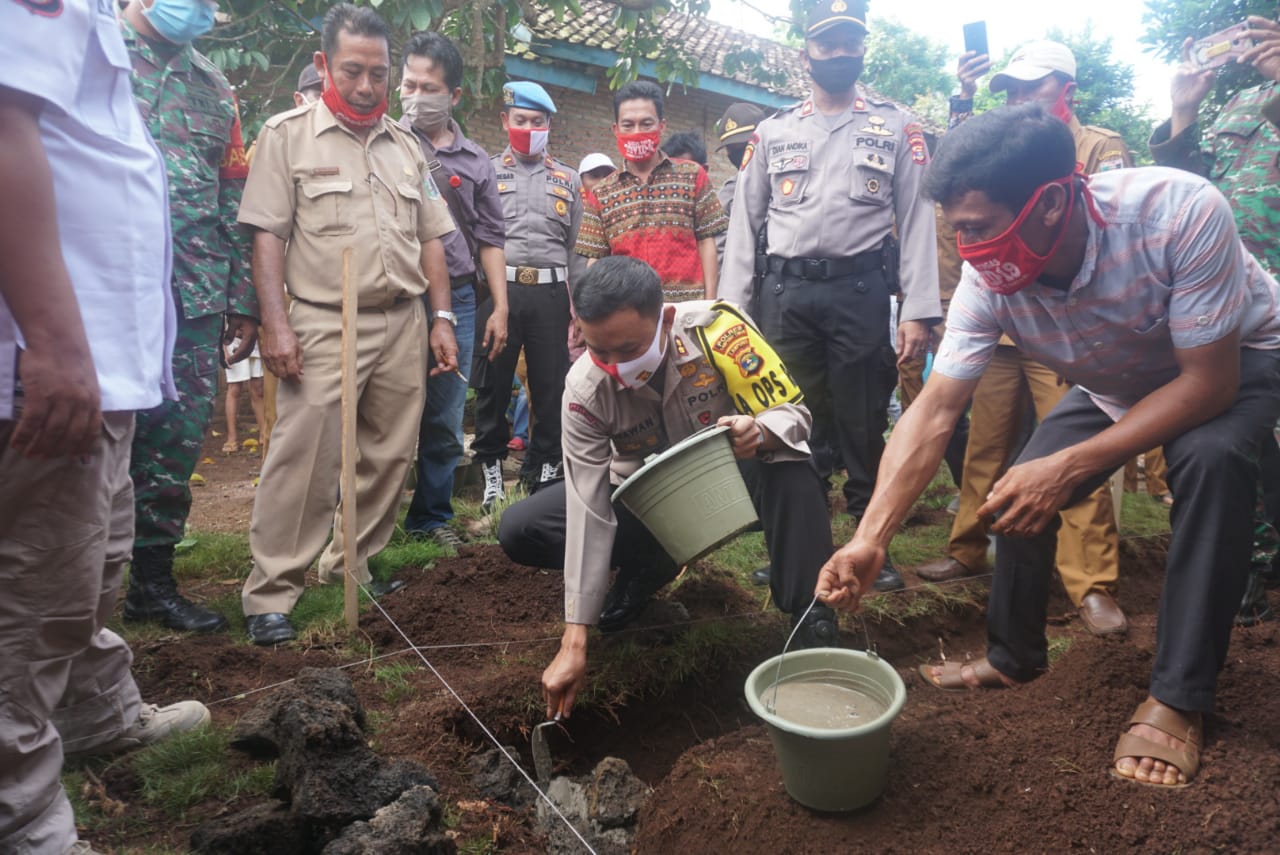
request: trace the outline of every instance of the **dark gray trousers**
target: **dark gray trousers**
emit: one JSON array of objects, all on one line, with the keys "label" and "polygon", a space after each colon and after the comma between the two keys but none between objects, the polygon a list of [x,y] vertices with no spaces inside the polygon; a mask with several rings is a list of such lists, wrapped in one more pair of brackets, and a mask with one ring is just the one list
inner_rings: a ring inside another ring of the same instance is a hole
[{"label": "dark gray trousers", "polygon": [[[1234,618],[1243,593],[1252,550],[1254,510],[1263,456],[1276,448],[1270,434],[1280,416],[1280,352],[1242,349],[1240,387],[1235,403],[1225,413],[1165,443],[1169,485],[1176,498],[1171,514],[1172,532],[1158,618],[1156,654],[1149,692],[1163,703],[1183,711],[1213,712],[1217,675],[1225,659]],[[1041,534],[1031,538],[997,537],[997,556],[988,610],[989,662],[1001,672],[1018,681],[1031,680],[1047,667],[1046,612],[1059,520],[1057,515]],[[1072,389],[1034,432],[1017,463],[1038,459],[1088,439],[1113,423],[1079,387]],[[1109,473],[1102,473],[1078,487],[1069,505],[1099,486]]]}]

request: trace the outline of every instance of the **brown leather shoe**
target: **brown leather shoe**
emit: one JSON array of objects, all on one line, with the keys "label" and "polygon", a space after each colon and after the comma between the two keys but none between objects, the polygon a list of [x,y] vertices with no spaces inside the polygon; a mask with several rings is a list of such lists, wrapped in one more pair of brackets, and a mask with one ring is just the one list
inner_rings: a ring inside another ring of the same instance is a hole
[{"label": "brown leather shoe", "polygon": [[972,570],[960,562],[952,558],[947,558],[928,563],[915,568],[916,575],[929,582],[941,582],[976,575],[977,571]]},{"label": "brown leather shoe", "polygon": [[1128,622],[1124,613],[1109,593],[1101,590],[1089,591],[1082,601],[1078,611],[1084,626],[1095,636],[1125,633],[1128,629]]}]

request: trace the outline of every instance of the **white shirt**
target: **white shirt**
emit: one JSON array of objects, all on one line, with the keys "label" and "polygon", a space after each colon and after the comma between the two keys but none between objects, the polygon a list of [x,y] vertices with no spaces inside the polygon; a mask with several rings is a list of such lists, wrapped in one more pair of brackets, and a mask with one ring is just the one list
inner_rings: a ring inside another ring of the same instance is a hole
[{"label": "white shirt", "polygon": [[[171,262],[167,192],[161,155],[144,128],[130,85],[131,66],[115,14],[114,0],[9,0],[0,6],[0,85],[37,96],[45,101],[40,120],[41,138],[53,176],[61,250],[75,292],[96,367],[104,411],[141,410],[159,405],[163,396],[176,398],[171,368],[176,316],[169,287]],[[22,346],[22,337],[6,304],[0,298],[0,420],[13,418],[15,345]]]}]

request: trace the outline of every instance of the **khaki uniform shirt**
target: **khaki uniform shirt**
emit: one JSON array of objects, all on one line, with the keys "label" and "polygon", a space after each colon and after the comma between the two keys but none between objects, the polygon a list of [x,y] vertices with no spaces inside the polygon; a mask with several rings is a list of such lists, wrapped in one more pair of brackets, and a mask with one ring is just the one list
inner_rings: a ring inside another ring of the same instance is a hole
[{"label": "khaki uniform shirt", "polygon": [[1122,137],[1116,132],[1096,126],[1083,126],[1073,114],[1068,124],[1072,132],[1077,152],[1077,160],[1082,166],[1085,174],[1090,175],[1114,169],[1132,167],[1132,160]]},{"label": "khaki uniform shirt", "polygon": [[583,211],[580,176],[573,168],[547,155],[533,163],[518,159],[509,147],[502,153],[491,158],[497,177],[497,190],[505,217],[506,239],[505,251],[507,265],[543,268],[567,267],[577,238]]},{"label": "khaki uniform shirt", "polygon": [[342,249],[352,248],[350,274],[361,308],[383,307],[426,292],[427,282],[421,268],[421,243],[449,233],[454,227],[447,208],[430,177],[428,166],[414,137],[385,116],[363,141],[339,122],[322,102],[318,101],[268,118],[259,136],[239,212],[239,222],[262,229],[288,242],[284,276],[290,294],[309,303],[338,307],[342,300]]},{"label": "khaki uniform shirt", "polygon": [[[708,300],[676,303],[677,314],[666,344],[661,394],[652,383],[637,389],[622,388],[589,358],[578,359],[568,372],[562,404],[562,438],[566,490],[565,617],[567,622],[593,624],[598,620],[609,585],[616,522],[611,502],[612,487],[641,468],[646,458],[736,411],[723,381],[699,349],[692,330],[710,323],[716,316]],[[803,405],[784,404],[765,411],[756,419],[783,443],[783,447],[760,457],[762,461],[804,460],[809,454],[810,413]]]},{"label": "khaki uniform shirt", "polygon": [[922,195],[923,176],[929,160],[921,126],[891,103],[857,97],[847,111],[831,118],[821,115],[810,98],[759,123],[755,141],[746,148],[732,211],[718,294],[739,303],[748,300],[754,267],[756,233],[767,217],[768,253],[786,258],[846,258],[879,248],[896,227],[900,247],[901,321],[940,319],[936,240],[933,204]]}]

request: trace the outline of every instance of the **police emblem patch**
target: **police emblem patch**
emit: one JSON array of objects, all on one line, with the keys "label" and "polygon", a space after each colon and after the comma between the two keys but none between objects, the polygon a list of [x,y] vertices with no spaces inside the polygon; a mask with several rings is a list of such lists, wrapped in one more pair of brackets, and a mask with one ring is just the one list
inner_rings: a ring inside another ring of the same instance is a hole
[{"label": "police emblem patch", "polygon": [[880,188],[880,182],[874,178],[869,178],[866,183],[866,188],[870,193],[875,194],[879,192]]},{"label": "police emblem patch", "polygon": [[558,216],[565,216],[568,211],[568,206],[564,200],[557,199],[554,207]]},{"label": "police emblem patch", "polygon": [[885,120],[881,117],[875,115],[868,117],[868,125],[858,131],[861,133],[867,133],[878,136],[893,136],[893,132],[887,128]]}]

